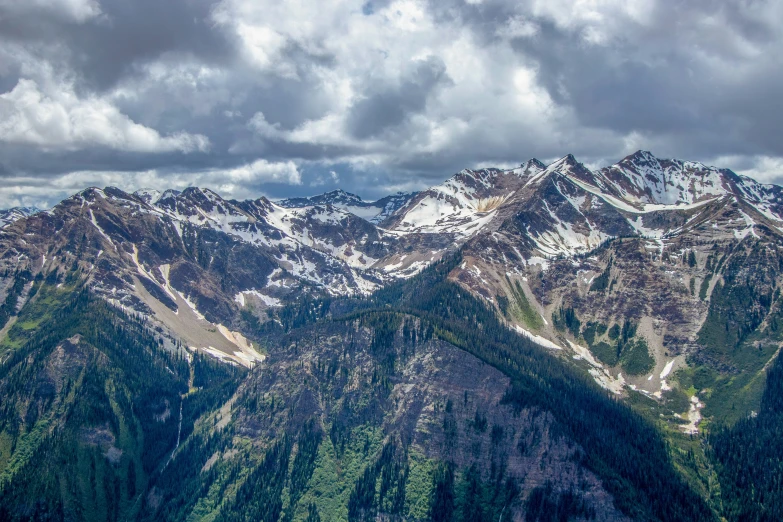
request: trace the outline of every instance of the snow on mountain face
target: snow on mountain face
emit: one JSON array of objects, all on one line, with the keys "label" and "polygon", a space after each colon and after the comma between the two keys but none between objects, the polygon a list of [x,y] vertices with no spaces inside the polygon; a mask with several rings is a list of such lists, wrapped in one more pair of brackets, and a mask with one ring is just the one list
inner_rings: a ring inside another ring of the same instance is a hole
[{"label": "snow on mountain face", "polygon": [[0,210],[0,228],[4,228],[20,219],[27,217],[40,212],[40,209],[33,207],[14,207],[6,210]]},{"label": "snow on mountain face", "polygon": [[161,197],[162,193],[156,189],[144,188],[136,191],[133,194],[138,197],[143,201],[148,204],[153,204],[157,202]]},{"label": "snow on mountain face", "polygon": [[536,181],[540,182],[542,180],[553,174],[557,174],[592,185],[603,190],[606,188],[600,179],[596,177],[595,173],[591,171],[581,163],[577,161],[573,155],[570,154],[557,160],[550,164],[536,177]]},{"label": "snow on mountain face", "polygon": [[614,194],[633,204],[674,205],[687,205],[717,198],[734,192],[733,186],[740,178],[730,171],[707,166],[697,162],[674,160],[660,160],[647,151],[639,151],[616,164],[602,169],[597,173],[610,187]]},{"label": "snow on mountain face", "polygon": [[[442,236],[452,248],[487,230],[493,230],[510,219],[530,243],[519,246],[526,258],[568,256],[588,252],[612,237],[641,234],[650,237],[663,237],[678,231],[655,213],[670,210],[690,211],[719,198],[734,193],[754,202],[755,209],[770,219],[778,219],[783,201],[780,190],[742,179],[731,172],[693,162],[659,159],[642,150],[609,167],[593,172],[569,154],[547,166],[533,159],[514,169],[463,170],[445,182],[417,194],[397,194],[369,203],[354,194],[339,190],[307,198],[293,198],[274,203],[263,198],[252,202],[226,202],[212,191],[195,189],[158,195],[155,207],[178,220],[213,228],[253,244],[290,250],[311,249],[354,270],[373,272],[372,280],[411,275],[431,261],[440,257],[447,246],[425,247],[421,240],[404,239],[417,255],[395,254],[394,239]],[[302,269],[301,259],[290,266],[295,275],[323,284],[310,270]],[[355,217],[380,226],[362,231]],[[358,232],[345,234],[349,222]],[[136,194],[152,201],[147,192]],[[369,290],[376,285],[359,285]],[[365,279],[356,272],[356,281]]]},{"label": "snow on mountain face", "polygon": [[[287,251],[279,259],[293,274],[321,285],[325,284],[299,253],[303,248],[334,263],[343,264],[353,272],[354,283],[369,292],[378,283],[356,283],[410,275],[450,249],[484,232],[495,230],[510,220],[529,243],[517,246],[526,258],[569,256],[589,251],[611,238],[629,234],[661,237],[678,231],[655,213],[670,210],[690,211],[730,194],[751,202],[754,208],[768,219],[779,220],[783,206],[780,189],[759,184],[728,171],[680,160],[661,160],[642,150],[609,167],[592,172],[570,154],[546,166],[533,159],[513,169],[465,169],[441,184],[419,193],[393,195],[374,202],[363,201],[359,196],[340,190],[306,198],[291,198],[274,203],[264,199],[230,203],[208,189],[189,188],[182,192],[143,190],[134,195],[180,223],[209,227],[255,245]],[[394,242],[404,240],[414,255],[397,254]],[[431,247],[426,239],[408,239],[441,236],[446,242]],[[339,293],[352,286],[340,284],[330,291]]]},{"label": "snow on mountain face", "polygon": [[561,256],[572,256],[590,251],[611,237],[633,234],[633,230],[627,223],[626,219],[612,206],[607,204],[600,198],[583,189],[582,184],[571,178],[563,175],[542,177],[539,186],[529,197],[528,202],[514,218],[518,230],[531,238],[535,246],[534,255],[541,254],[546,258]]},{"label": "snow on mountain face", "polygon": [[291,198],[278,201],[277,205],[286,208],[300,208],[318,205],[330,205],[348,212],[373,223],[379,223],[395,212],[416,194],[400,192],[373,202],[365,201],[358,196],[342,190],[338,190],[311,197]]},{"label": "snow on mountain face", "polygon": [[[569,155],[546,166],[533,159],[513,169],[465,169],[443,183],[416,194],[399,193],[371,203],[342,190],[311,197],[272,202],[264,198],[242,201],[226,200],[209,189],[192,187],[179,191],[138,190],[133,196],[114,188],[85,190],[72,198],[107,252],[120,252],[120,245],[135,235],[119,231],[132,216],[147,216],[174,231],[181,242],[193,240],[194,230],[209,230],[256,250],[292,280],[305,282],[333,295],[370,292],[394,278],[409,277],[448,252],[482,235],[504,244],[503,253],[527,263],[536,259],[545,267],[550,259],[587,253],[611,238],[638,235],[656,238],[669,237],[688,227],[719,223],[704,221],[712,203],[730,197],[749,206],[735,209],[719,222],[726,233],[742,238],[767,219],[782,228],[783,190],[697,163],[659,159],[640,151],[615,165],[593,172]],[[233,292],[260,292],[273,303],[283,298],[283,294],[263,294],[257,285],[249,284]],[[127,207],[129,214],[113,215],[114,208]],[[145,271],[155,274],[155,266],[146,266]],[[145,265],[143,248],[139,260]]]},{"label": "snow on mountain face", "polygon": [[381,209],[379,213],[368,220],[377,225],[389,218],[419,193],[415,192],[396,192],[398,193],[379,199],[371,204],[376,208]]},{"label": "snow on mountain face", "polygon": [[[448,219],[425,221],[426,213],[420,206],[405,211],[415,219],[399,216],[400,226],[392,230],[404,232],[410,220],[425,224],[418,229],[443,233],[456,230],[462,237],[484,245],[484,254],[480,249],[476,255],[488,258],[499,255],[496,247],[487,245],[483,237],[489,235],[502,253],[527,265],[532,262],[546,268],[552,259],[586,254],[612,238],[640,236],[664,240],[701,226],[710,225],[711,234],[740,238],[756,233],[753,228],[764,222],[783,233],[783,189],[776,186],[766,186],[728,171],[680,160],[660,160],[642,150],[611,167],[591,171],[569,154],[540,170],[535,169],[515,190],[508,186],[495,215],[484,222],[486,214],[472,212],[475,198],[458,202],[448,209]],[[424,204],[434,208],[433,214],[437,216],[443,205],[437,206],[440,201],[454,202],[454,193],[471,195],[475,183],[455,189],[456,182],[472,174],[462,173],[430,192],[432,201],[424,200]],[[481,233],[459,228],[460,224],[466,227],[473,225]],[[442,196],[449,191],[453,199]]]},{"label": "snow on mountain face", "polygon": [[[757,285],[759,296],[779,285],[780,245],[783,239],[783,188],[761,184],[732,172],[692,162],[659,159],[641,151],[611,167],[590,171],[571,156],[562,157],[531,178],[498,211],[496,222],[472,237],[460,248],[462,262],[450,272],[450,279],[490,303],[514,328],[548,349],[562,349],[575,359],[586,361],[589,372],[600,385],[619,395],[626,387],[659,400],[672,387],[665,379],[675,365],[689,366],[692,360],[705,360],[711,348],[699,339],[706,318],[724,313],[727,296],[738,290],[722,290],[722,285]],[[633,368],[603,349],[616,347],[605,334],[592,336],[595,325],[608,328],[630,320],[639,325],[638,339],[645,346],[645,367]],[[681,429],[696,432],[694,423]],[[569,326],[567,315],[576,319]]]},{"label": "snow on mountain face", "polygon": [[457,238],[465,238],[476,234],[492,221],[497,210],[528,182],[537,176],[543,170],[539,160],[531,160],[517,168],[506,170],[497,169],[463,170],[445,182],[420,193],[384,222],[380,224],[394,234],[452,234]]},{"label": "snow on mountain face", "polygon": [[[177,195],[159,201],[156,207],[181,225],[187,223],[220,231],[249,244],[272,249],[276,258],[291,274],[338,294],[359,291],[363,293],[377,288],[376,275],[368,279],[352,269],[367,270],[378,260],[373,256],[384,251],[377,246],[381,239],[375,227],[351,213],[331,205],[320,205],[286,208],[263,198],[244,202],[227,201],[208,189],[189,188]],[[329,265],[344,263],[353,281],[331,281],[325,278],[323,264]]]},{"label": "snow on mountain face", "polygon": [[[387,237],[374,225],[350,212],[329,204],[287,208],[275,204],[265,198],[243,201],[226,200],[209,189],[190,187],[181,192],[167,190],[155,200],[151,191],[138,192],[132,196],[114,188],[85,190],[66,201],[85,209],[91,229],[98,232],[106,244],[104,250],[117,250],[131,236],[134,242],[145,239],[137,233],[123,232],[116,238],[110,225],[147,216],[175,232],[181,243],[191,243],[208,230],[218,233],[209,243],[231,241],[252,247],[250,255],[272,261],[282,272],[281,279],[263,284],[275,284],[271,293],[254,286],[236,288],[240,293],[248,292],[266,303],[277,302],[301,282],[331,295],[366,294],[376,289],[384,282],[400,274],[413,275],[406,264],[391,269],[382,259],[391,255],[397,241],[395,237]],[[154,266],[146,266],[143,250],[139,261],[144,267],[144,274],[156,274]],[[204,255],[200,249],[189,255]],[[166,259],[164,264],[174,264],[173,260]],[[215,257],[210,255],[209,265]]]}]

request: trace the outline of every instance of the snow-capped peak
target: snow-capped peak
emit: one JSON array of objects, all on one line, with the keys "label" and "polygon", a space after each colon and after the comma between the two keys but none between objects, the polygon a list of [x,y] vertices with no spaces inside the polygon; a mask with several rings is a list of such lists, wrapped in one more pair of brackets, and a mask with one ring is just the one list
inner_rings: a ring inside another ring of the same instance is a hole
[{"label": "snow-capped peak", "polygon": [[640,150],[611,166],[602,169],[597,173],[610,184],[616,195],[632,203],[667,205],[677,205],[690,204],[715,198],[733,192],[730,178],[738,178],[730,171],[708,166],[698,162],[664,159],[656,158],[651,152]]},{"label": "snow-capped peak", "polygon": [[387,221],[388,228],[398,234],[417,233],[450,233],[462,238],[472,236],[491,222],[496,210],[526,184],[533,170],[485,168],[476,170],[464,169],[443,183],[418,194]]},{"label": "snow-capped peak", "polygon": [[19,220],[40,212],[41,210],[36,207],[30,207],[25,206],[21,207],[15,207],[4,210],[0,210],[0,228],[4,228],[9,225]]},{"label": "snow-capped peak", "polygon": [[281,200],[276,203],[282,207],[291,208],[298,208],[316,205],[325,205],[329,204],[337,206],[362,205],[369,203],[364,201],[359,196],[340,189],[318,195],[307,197],[290,198]]},{"label": "snow-capped peak", "polygon": [[529,173],[533,174],[542,171],[546,169],[546,165],[542,162],[536,158],[532,158],[521,164],[519,169],[524,173]]},{"label": "snow-capped peak", "polygon": [[365,201],[357,195],[341,190],[337,190],[310,197],[290,198],[279,201],[275,203],[284,208],[300,208],[329,205],[347,212],[373,223],[377,224],[388,218],[409,200],[416,193],[406,193],[400,192],[394,195],[388,196],[376,201]]},{"label": "snow-capped peak", "polygon": [[143,188],[132,193],[143,201],[148,204],[155,204],[161,197],[161,192],[155,189],[147,188]]},{"label": "snow-capped peak", "polygon": [[181,192],[181,191],[174,189],[166,189],[155,202],[156,203],[160,201],[165,200],[171,198],[176,198]]}]

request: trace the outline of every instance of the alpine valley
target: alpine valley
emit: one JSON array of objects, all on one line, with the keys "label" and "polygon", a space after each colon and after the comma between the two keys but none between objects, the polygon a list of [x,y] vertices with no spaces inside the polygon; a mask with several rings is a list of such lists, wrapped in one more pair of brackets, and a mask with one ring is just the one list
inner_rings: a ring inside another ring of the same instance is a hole
[{"label": "alpine valley", "polygon": [[207,188],[127,193],[114,187],[85,189],[45,211],[20,207],[0,214],[0,520],[347,521],[783,520],[783,325],[783,188],[695,162],[661,159],[641,150],[608,167],[593,171],[569,155],[547,165],[533,158],[514,169],[463,170],[441,184],[417,193],[399,193],[371,203],[344,191],[288,200],[227,200]]}]

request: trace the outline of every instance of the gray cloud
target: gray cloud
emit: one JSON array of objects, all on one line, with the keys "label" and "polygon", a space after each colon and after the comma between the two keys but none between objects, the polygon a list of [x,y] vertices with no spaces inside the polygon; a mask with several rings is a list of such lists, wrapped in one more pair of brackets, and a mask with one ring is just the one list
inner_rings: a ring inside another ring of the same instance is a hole
[{"label": "gray cloud", "polygon": [[352,136],[358,138],[375,137],[387,129],[398,126],[411,116],[425,109],[428,99],[439,86],[447,85],[451,82],[442,59],[431,56],[414,64],[411,70],[406,72],[397,85],[391,85],[381,82],[375,82],[363,93],[364,98],[358,100],[350,109],[348,115],[348,129]]},{"label": "gray cloud", "polygon": [[[32,1],[27,9],[20,11],[9,7],[18,2],[4,0],[0,5],[0,34],[4,39],[21,44],[39,58],[67,66],[84,88],[104,90],[116,85],[122,78],[136,74],[140,66],[167,54],[183,57],[194,57],[203,63],[212,64],[231,62],[236,54],[236,41],[211,21],[211,13],[215,4],[214,0],[177,0],[173,1],[137,0],[130,2],[119,0],[94,1],[100,12],[87,19],[65,16],[61,10],[44,7],[45,2],[40,2],[41,8],[34,9],[38,2]],[[86,0],[60,1],[69,5],[89,4]]]},{"label": "gray cloud", "polygon": [[[783,105],[770,103],[783,84],[783,69],[779,52],[783,47],[783,30],[778,22],[783,9],[777,1],[729,2],[714,0],[669,2],[627,2],[626,5],[650,5],[649,12],[635,19],[629,9],[617,9],[609,19],[595,16],[579,21],[579,14],[563,9],[556,13],[535,8],[536,2],[514,9],[506,3],[481,4],[468,9],[456,10],[439,2],[438,9],[444,16],[454,16],[458,11],[461,20],[487,41],[498,36],[494,29],[520,11],[538,28],[534,36],[513,38],[511,44],[517,53],[536,64],[540,81],[558,105],[571,107],[582,125],[608,129],[620,134],[640,133],[652,141],[666,141],[672,153],[708,157],[723,154],[764,154],[783,155],[783,145],[772,133],[783,116]],[[556,7],[568,2],[552,2]]]},{"label": "gray cloud", "polygon": [[370,198],[390,190],[415,188],[434,183],[467,166],[518,163],[533,155],[545,159],[572,153],[589,164],[616,160],[639,147],[659,154],[719,163],[766,180],[783,180],[783,142],[778,138],[783,107],[777,100],[783,87],[783,0],[728,2],[720,0],[620,0],[589,3],[566,0],[473,0],[377,0],[335,4],[237,0],[27,0],[0,0],[0,205],[53,201],[84,183],[116,182],[127,188],[148,184],[206,183],[237,197],[298,195],[342,185]]}]

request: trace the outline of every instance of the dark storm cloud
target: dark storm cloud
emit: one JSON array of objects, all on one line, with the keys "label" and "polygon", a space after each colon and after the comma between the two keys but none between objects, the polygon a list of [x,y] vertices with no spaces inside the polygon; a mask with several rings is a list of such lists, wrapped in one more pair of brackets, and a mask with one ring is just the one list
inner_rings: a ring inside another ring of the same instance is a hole
[{"label": "dark storm cloud", "polygon": [[[219,79],[193,84],[186,82],[174,84],[164,84],[142,80],[134,87],[142,96],[117,101],[117,105],[136,122],[175,133],[186,122],[188,131],[209,136],[216,150],[227,151],[235,144],[249,139],[252,134],[246,122],[257,113],[262,113],[267,121],[278,125],[283,129],[292,129],[305,121],[322,117],[328,110],[329,106],[322,90],[315,88],[321,82],[303,66],[298,72],[298,78],[262,77],[252,71],[241,69],[219,74]],[[232,147],[238,151],[243,147]]]},{"label": "dark storm cloud", "polygon": [[[761,7],[780,4],[772,1],[728,2],[721,0],[696,0],[656,2],[648,19],[640,22],[622,12],[617,12],[605,41],[595,44],[585,42],[587,25],[568,30],[554,19],[524,3],[490,2],[469,6],[447,1],[430,2],[441,19],[464,22],[486,43],[498,39],[498,29],[512,17],[521,14],[537,26],[535,36],[511,38],[511,44],[516,52],[537,67],[540,82],[558,104],[572,108],[583,126],[607,128],[620,133],[640,132],[653,137],[672,137],[672,152],[705,156],[727,154],[766,154],[783,155],[783,142],[775,138],[783,118],[783,104],[771,103],[783,87],[782,32],[779,18],[758,16]],[[696,138],[682,140],[689,135]]]},{"label": "dark storm cloud", "polygon": [[[544,23],[535,39],[516,39],[513,45],[517,51],[535,61],[539,68],[540,80],[555,101],[573,107],[584,124],[610,128],[621,132],[638,131],[662,132],[692,127],[706,115],[700,114],[697,93],[708,87],[689,74],[682,75],[688,68],[687,64],[671,63],[680,59],[674,55],[664,59],[662,63],[650,63],[629,57],[629,51],[582,45],[582,35],[560,32],[549,23]],[[617,61],[618,54],[625,58]],[[671,76],[675,70],[677,78]]]},{"label": "dark storm cloud", "polygon": [[167,53],[193,56],[207,63],[224,64],[233,60],[236,53],[235,42],[223,29],[211,22],[210,15],[216,3],[212,0],[132,0],[104,0],[99,3],[101,13],[90,23],[80,23],[76,20],[64,18],[61,14],[45,10],[10,13],[0,5],[0,34],[2,38],[26,44],[42,57],[63,60],[86,88],[102,90],[112,87],[123,77],[134,74],[138,66]]},{"label": "dark storm cloud", "polygon": [[[614,161],[640,147],[660,155],[708,161],[726,158],[727,165],[770,180],[783,178],[783,142],[779,139],[783,117],[783,48],[783,1],[663,0],[570,1],[356,0],[355,4],[301,3],[243,0],[0,0],[0,147],[0,175],[6,188],[22,177],[39,180],[29,195],[70,190],[82,181],[128,179],[127,186],[142,183],[208,182],[235,192],[231,195],[300,194],[342,186],[369,197],[380,197],[386,190],[432,185],[465,166],[519,163],[534,155],[545,160],[572,152],[586,162]],[[18,189],[13,201],[23,201],[28,188]],[[0,207],[13,199],[0,193]]]},{"label": "dark storm cloud", "polygon": [[449,84],[451,80],[447,74],[445,65],[441,59],[432,56],[418,62],[401,80],[399,85],[389,85],[385,83],[373,84],[363,93],[365,97],[352,106],[348,115],[348,130],[356,138],[374,137],[386,130],[399,125],[413,114],[421,112],[425,107],[431,94],[440,86]]}]

